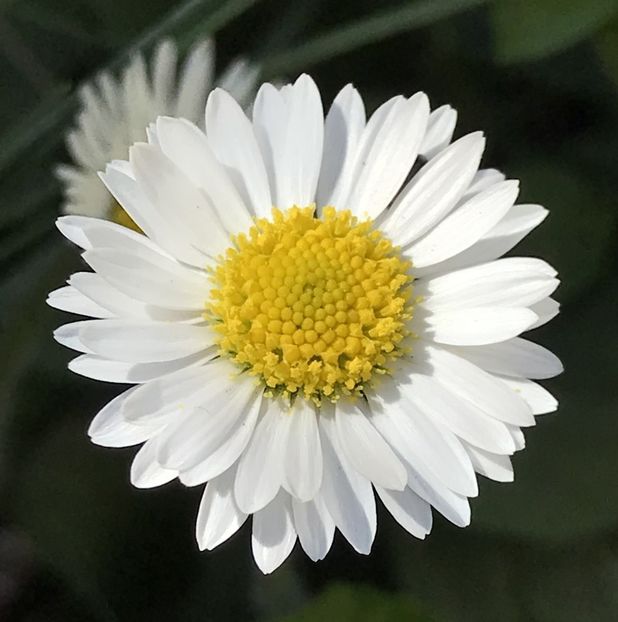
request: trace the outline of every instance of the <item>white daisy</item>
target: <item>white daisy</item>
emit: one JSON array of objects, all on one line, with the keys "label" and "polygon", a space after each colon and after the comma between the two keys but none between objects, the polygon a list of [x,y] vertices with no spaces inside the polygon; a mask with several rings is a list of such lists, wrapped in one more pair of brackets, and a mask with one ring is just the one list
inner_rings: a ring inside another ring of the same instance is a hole
[{"label": "white daisy", "polygon": [[556,375],[563,367],[553,354],[519,335],[556,315],[559,306],[549,297],[558,284],[555,270],[539,258],[501,257],[545,218],[546,210],[536,205],[515,205],[519,185],[493,169],[478,170],[485,139],[477,131],[450,144],[457,114],[448,106],[431,112],[426,94],[392,98],[366,119],[362,98],[350,84],[339,93],[324,119],[320,94],[312,79],[305,75],[280,89],[265,83],[258,92],[251,121],[230,95],[218,88],[207,99],[205,133],[188,121],[161,116],[147,143],[133,145],[127,162],[110,163],[101,179],[145,235],[102,220],[70,216],[57,221],[63,234],[84,249],[83,257],[94,271],[73,274],[68,286],[50,294],[50,305],[95,318],[62,326],[54,335],[59,342],[82,353],[69,364],[72,371],[94,379],[135,384],[99,412],[88,431],[94,443],[112,447],[142,444],[131,467],[131,481],[138,487],[156,487],[176,478],[190,487],[208,482],[198,512],[196,536],[200,549],[212,549],[230,537],[252,514],[252,549],[258,567],[267,574],[287,559],[297,540],[311,560],[321,560],[330,549],[336,527],[360,554],[370,552],[376,529],[376,494],[402,527],[420,539],[432,529],[432,507],[458,527],[470,523],[469,497],[477,495],[476,472],[501,482],[513,479],[510,456],[525,445],[521,428],[534,425],[534,415],[556,410],[556,400],[534,380]]},{"label": "white daisy", "polygon": [[243,60],[233,62],[218,80],[214,80],[215,49],[211,40],[199,42],[190,50],[177,78],[178,52],[172,40],[163,40],[155,49],[149,70],[141,54],[137,54],[118,80],[105,71],[94,81],[83,86],[79,93],[81,108],[76,120],[76,126],[67,133],[66,144],[73,163],[56,167],[56,172],[63,185],[65,198],[62,208],[64,213],[111,219],[127,226],[135,226],[100,181],[98,174],[110,161],[127,157],[129,147],[136,142],[146,140],[147,126],[161,115],[181,117],[203,126],[203,113],[207,96],[216,84],[230,92],[239,101],[246,104],[254,93],[258,70]]}]

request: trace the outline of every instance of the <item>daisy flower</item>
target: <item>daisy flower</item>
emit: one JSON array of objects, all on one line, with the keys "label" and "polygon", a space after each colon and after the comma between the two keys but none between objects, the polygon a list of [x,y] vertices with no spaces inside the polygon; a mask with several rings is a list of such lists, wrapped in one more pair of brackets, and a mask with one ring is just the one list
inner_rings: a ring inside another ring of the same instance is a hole
[{"label": "daisy flower", "polygon": [[485,138],[477,131],[450,143],[457,114],[448,106],[431,112],[426,94],[391,98],[366,119],[362,97],[351,84],[342,89],[324,117],[320,93],[310,76],[279,88],[264,83],[257,95],[250,120],[230,94],[216,88],[207,100],[204,132],[188,120],[160,117],[146,142],[132,146],[128,161],[112,162],[101,176],[110,192],[139,226],[142,234],[103,220],[70,216],[58,220],[60,232],[84,250],[83,259],[95,271],[73,274],[66,287],[50,294],[50,305],[93,318],[61,326],[54,335],[59,342],[82,353],[68,365],[74,372],[98,380],[134,384],[97,413],[88,431],[94,443],[111,447],[142,445],[131,464],[131,482],[138,487],[156,487],[177,478],[188,487],[206,484],[197,518],[196,536],[200,549],[212,549],[231,537],[251,515],[253,556],[263,573],[271,572],[287,558],[297,541],[312,561],[326,557],[336,528],[358,553],[369,554],[376,531],[376,496],[404,529],[422,539],[432,528],[432,508],[459,527],[470,523],[469,498],[478,494],[476,473],[501,482],[513,479],[510,456],[525,445],[522,428],[534,425],[536,415],[556,410],[556,400],[535,381],[560,373],[562,364],[547,349],[518,336],[555,316],[559,307],[550,297],[558,283],[555,270],[540,258],[501,257],[545,218],[547,211],[538,205],[516,205],[519,183],[480,165]]},{"label": "daisy flower", "polygon": [[76,126],[67,133],[66,144],[73,163],[58,166],[55,172],[62,183],[64,192],[63,213],[110,219],[135,229],[135,224],[102,184],[97,174],[111,161],[127,157],[129,147],[136,142],[146,140],[146,127],[160,115],[183,117],[203,127],[203,112],[207,96],[216,84],[227,90],[239,101],[246,104],[253,95],[256,84],[257,69],[243,60],[233,62],[216,82],[214,78],[215,51],[213,42],[208,40],[197,43],[189,53],[177,77],[178,51],[172,40],[163,40],[155,49],[149,69],[141,53],[136,55],[123,73],[121,79],[116,79],[108,73],[103,73],[94,81],[83,86],[79,93],[81,109],[76,119]]}]

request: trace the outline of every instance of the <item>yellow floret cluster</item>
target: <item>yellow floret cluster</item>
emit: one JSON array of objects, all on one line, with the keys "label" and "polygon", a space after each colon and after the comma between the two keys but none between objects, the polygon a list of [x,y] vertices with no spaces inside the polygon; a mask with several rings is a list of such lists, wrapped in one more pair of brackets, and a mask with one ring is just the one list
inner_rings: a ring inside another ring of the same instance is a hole
[{"label": "yellow floret cluster", "polygon": [[212,273],[213,287],[206,314],[217,332],[220,350],[249,372],[261,378],[272,394],[301,395],[318,403],[324,398],[335,401],[343,395],[359,394],[375,374],[386,373],[389,361],[403,355],[403,340],[408,336],[407,324],[412,315],[410,266],[388,240],[367,221],[360,222],[348,211],[337,211],[331,207],[325,208],[320,218],[315,218],[314,209],[294,207],[283,212],[273,208],[272,220],[259,219],[247,234],[237,236]]}]

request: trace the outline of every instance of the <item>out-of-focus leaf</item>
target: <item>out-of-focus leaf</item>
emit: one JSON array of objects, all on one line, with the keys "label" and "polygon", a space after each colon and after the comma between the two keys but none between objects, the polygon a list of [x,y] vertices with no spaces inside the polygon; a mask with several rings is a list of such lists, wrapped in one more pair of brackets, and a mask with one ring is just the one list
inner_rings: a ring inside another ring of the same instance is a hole
[{"label": "out-of-focus leaf", "polygon": [[392,9],[384,10],[378,14],[349,23],[294,48],[263,59],[264,75],[275,76],[327,61],[334,56],[346,53],[355,49],[410,30],[421,28],[468,9],[484,4],[488,0],[422,0]]},{"label": "out-of-focus leaf", "polygon": [[597,51],[607,73],[618,88],[618,19],[615,19],[605,26],[598,34],[595,41]]},{"label": "out-of-focus leaf", "polygon": [[519,201],[540,203],[550,210],[548,218],[516,249],[516,253],[528,253],[545,258],[558,269],[562,283],[557,295],[560,301],[567,302],[593,287],[596,280],[606,274],[610,267],[607,258],[613,244],[613,237],[618,220],[618,211],[615,206],[615,201],[600,192],[574,168],[568,165],[537,158],[527,162],[509,167],[509,172],[522,180],[522,192]]},{"label": "out-of-focus leaf", "polygon": [[498,62],[505,64],[535,60],[569,47],[589,37],[606,23],[618,11],[618,3],[614,0],[501,0],[492,4],[491,15],[495,41],[495,57]]},{"label": "out-of-focus leaf", "polygon": [[412,600],[400,594],[388,594],[367,586],[339,584],[330,587],[312,601],[301,611],[295,614],[278,619],[278,622],[323,622],[327,620],[335,620],[339,622],[357,622],[361,620],[365,622],[428,622],[437,618],[429,615]]}]

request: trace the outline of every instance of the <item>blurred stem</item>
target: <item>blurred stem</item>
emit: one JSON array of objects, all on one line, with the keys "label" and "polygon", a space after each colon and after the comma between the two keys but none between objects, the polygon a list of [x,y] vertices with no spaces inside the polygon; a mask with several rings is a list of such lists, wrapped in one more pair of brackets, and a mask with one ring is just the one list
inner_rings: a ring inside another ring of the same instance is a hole
[{"label": "blurred stem", "polygon": [[486,3],[489,0],[422,0],[399,8],[384,11],[370,17],[358,20],[350,24],[339,27],[293,49],[286,50],[263,59],[263,74],[269,76],[275,76],[329,60],[336,56],[349,52],[355,49],[403,32],[423,27],[454,14]]}]

